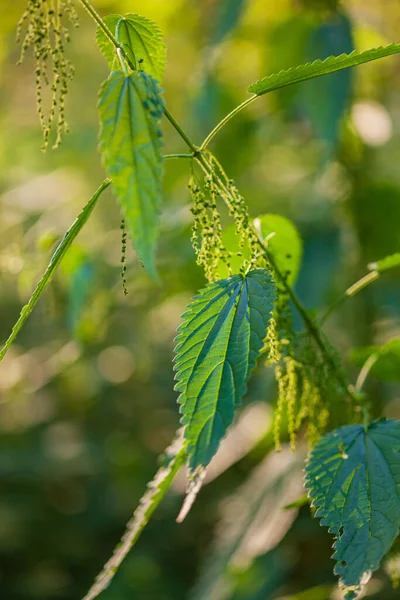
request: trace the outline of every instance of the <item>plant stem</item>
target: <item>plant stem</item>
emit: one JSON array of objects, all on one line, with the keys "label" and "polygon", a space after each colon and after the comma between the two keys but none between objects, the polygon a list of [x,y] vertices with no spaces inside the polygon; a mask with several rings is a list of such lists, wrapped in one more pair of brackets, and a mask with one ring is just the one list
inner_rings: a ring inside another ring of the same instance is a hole
[{"label": "plant stem", "polygon": [[117,48],[121,47],[115,36],[112,33],[103,20],[90,3],[86,0],[80,0],[81,3],[86,9],[99,26],[103,31],[108,38],[113,44]]},{"label": "plant stem", "polygon": [[240,104],[221,120],[208,135],[205,139],[200,147],[200,150],[204,151],[212,140],[225,125],[237,114],[255,100],[259,97],[257,95],[253,95]]},{"label": "plant stem", "polygon": [[325,322],[335,310],[345,302],[349,298],[355,295],[370,284],[379,278],[380,274],[376,269],[359,280],[347,289],[325,312],[320,319],[320,325],[324,324]]},{"label": "plant stem", "polygon": [[379,358],[380,356],[380,351],[377,351],[369,356],[359,373],[355,386],[355,391],[359,393],[361,392],[365,382],[372,368]]},{"label": "plant stem", "polygon": [[175,154],[168,154],[163,156],[164,159],[187,158],[191,159],[193,158],[193,154],[177,153],[173,153]]},{"label": "plant stem", "polygon": [[27,305],[25,305],[21,311],[20,316],[13,328],[11,333],[0,353],[0,361],[3,359],[38,301],[41,295],[50,281],[55,271],[65,255],[74,240],[89,217],[101,193],[110,185],[111,181],[106,179],[91,198],[64,236],[54,253],[46,270],[36,287]]},{"label": "plant stem", "polygon": [[185,142],[193,154],[193,156],[199,155],[199,147],[195,146],[188,136],[183,130],[182,128],[171,114],[165,106],[164,112],[165,116],[170,122],[174,128]]}]

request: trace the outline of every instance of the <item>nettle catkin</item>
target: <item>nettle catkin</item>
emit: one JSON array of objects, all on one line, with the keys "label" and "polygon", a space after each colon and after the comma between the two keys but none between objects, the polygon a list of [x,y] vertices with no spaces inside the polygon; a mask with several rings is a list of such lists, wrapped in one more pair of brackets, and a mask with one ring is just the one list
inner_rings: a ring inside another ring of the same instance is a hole
[{"label": "nettle catkin", "polygon": [[[17,41],[22,41],[20,59],[18,65],[22,62],[28,49],[32,47],[35,61],[35,74],[37,109],[43,133],[43,142],[42,149],[46,150],[53,124],[55,124],[56,136],[53,148],[57,148],[61,142],[63,134],[69,131],[68,125],[65,117],[65,100],[68,90],[68,86],[74,75],[74,68],[70,61],[65,57],[65,45],[70,39],[69,32],[64,22],[69,21],[74,27],[78,27],[78,15],[71,0],[28,0],[27,6],[17,26]],[[50,107],[47,115],[44,107],[43,86],[50,87],[51,93]]]}]

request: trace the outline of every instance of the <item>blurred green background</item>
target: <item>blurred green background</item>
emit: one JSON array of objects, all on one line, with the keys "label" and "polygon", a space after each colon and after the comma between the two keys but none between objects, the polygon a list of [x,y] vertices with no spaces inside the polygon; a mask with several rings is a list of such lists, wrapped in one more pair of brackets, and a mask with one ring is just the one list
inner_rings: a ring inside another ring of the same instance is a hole
[{"label": "blurred green background", "polygon": [[[178,421],[172,366],[174,332],[187,302],[205,282],[190,245],[191,214],[186,184],[191,171],[188,160],[166,162],[162,233],[158,256],[162,285],[152,284],[129,246],[127,269],[129,295],[124,298],[120,278],[120,213],[111,193],[106,192],[0,369],[0,600],[80,600],[110,554],[157,465],[157,458],[173,437]],[[279,213],[295,221],[304,242],[303,263],[296,290],[307,308],[322,309],[366,271],[368,263],[400,249],[400,58],[393,57],[262,97],[228,125],[211,146],[248,201],[251,214]],[[271,456],[271,411],[276,397],[272,372],[263,367],[252,381],[243,413],[211,469],[210,478],[185,523],[176,525],[185,479],[180,476],[104,596],[104,600],[317,600],[340,600],[332,570],[330,535],[310,518],[309,507],[285,511],[281,508],[301,495],[302,447],[294,458],[289,452]],[[400,7],[398,0],[351,0],[341,5],[332,0],[95,0],[100,14],[138,12],[156,21],[165,33],[169,59],[164,83],[166,105],[198,143],[221,118],[245,98],[247,86],[264,75],[309,60],[399,41]],[[71,131],[58,151],[42,153],[31,55],[19,68],[14,28],[24,8],[24,0],[1,0],[0,39],[0,336],[5,340],[60,238],[104,176],[97,148],[96,90],[107,75],[107,65],[94,44],[94,24],[80,7],[81,27],[73,31],[68,53],[77,70],[66,105]],[[325,325],[354,381],[358,371],[348,358],[353,347],[382,343],[400,333],[400,276],[388,275],[341,308]],[[399,384],[371,379],[368,385],[375,413],[400,417]],[[374,575],[364,597],[386,600],[400,596],[391,589],[387,566]],[[165,121],[166,152],[187,152],[182,141]]]}]

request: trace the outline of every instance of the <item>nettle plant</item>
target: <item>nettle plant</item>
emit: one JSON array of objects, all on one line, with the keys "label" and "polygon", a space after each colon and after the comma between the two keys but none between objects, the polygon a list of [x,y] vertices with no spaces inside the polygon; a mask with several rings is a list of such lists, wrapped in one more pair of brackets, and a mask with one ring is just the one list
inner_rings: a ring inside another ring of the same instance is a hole
[{"label": "nettle plant", "polygon": [[[202,485],[208,466],[229,429],[242,402],[250,376],[260,358],[275,371],[278,393],[274,423],[275,444],[280,449],[281,428],[295,451],[297,433],[308,438],[310,450],[305,467],[305,486],[315,514],[334,536],[335,570],[347,600],[356,598],[393,544],[400,526],[400,421],[370,418],[370,400],[361,389],[371,369],[399,349],[392,344],[369,351],[355,385],[350,384],[336,352],[323,332],[323,323],[335,308],[378,278],[382,272],[400,266],[400,253],[375,262],[366,276],[349,288],[327,312],[319,317],[305,310],[293,289],[301,258],[301,243],[294,225],[278,215],[263,215],[251,221],[245,200],[208,145],[236,114],[263,95],[283,87],[326,75],[400,52],[399,44],[319,60],[270,75],[250,86],[251,96],[218,123],[200,146],[192,142],[166,107],[161,84],[167,52],[158,25],[138,14],[99,16],[88,0],[79,0],[97,24],[96,41],[112,72],[99,90],[100,150],[107,176],[65,235],[0,354],[2,360],[74,240],[92,212],[100,195],[111,185],[123,213],[123,254],[122,275],[125,289],[125,253],[128,234],[149,276],[157,281],[156,252],[162,196],[163,162],[170,157],[191,160],[192,172],[188,185],[193,215],[192,246],[208,283],[185,309],[176,339],[175,357],[176,385],[182,428],[163,456],[162,463],[127,528],[125,535],[84,599],[92,600],[106,588],[183,465],[188,467],[188,491],[178,522],[185,517]],[[77,14],[72,0],[30,0],[18,26],[18,36],[22,41],[22,58],[30,47],[34,53],[38,111],[46,148],[55,129],[55,148],[67,130],[63,104],[74,69],[65,56],[65,46],[69,38],[68,25],[77,26]],[[163,135],[160,124],[165,115],[188,148],[187,154],[163,155]],[[43,107],[42,86],[50,86],[53,95],[48,113]],[[292,325],[292,311],[299,312],[305,331],[296,334]],[[225,204],[233,223],[224,230],[221,223],[221,208]],[[332,409],[340,407],[342,426],[333,430]]]}]

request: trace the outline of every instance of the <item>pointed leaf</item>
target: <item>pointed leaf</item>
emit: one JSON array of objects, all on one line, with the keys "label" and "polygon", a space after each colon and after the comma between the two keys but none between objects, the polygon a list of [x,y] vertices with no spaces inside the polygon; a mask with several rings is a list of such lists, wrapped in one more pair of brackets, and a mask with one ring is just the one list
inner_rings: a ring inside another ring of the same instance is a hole
[{"label": "pointed leaf", "polygon": [[319,60],[309,63],[297,66],[266,77],[248,87],[248,91],[258,95],[262,95],[271,91],[290,85],[339,71],[394,54],[400,53],[400,44],[391,44],[391,45],[368,50],[363,52],[355,51],[349,55],[345,54],[338,56],[332,56],[323,61]]},{"label": "pointed leaf", "polygon": [[164,110],[164,104],[158,84],[152,77],[143,72],[137,71],[127,77],[120,71],[116,71],[104,82],[100,90],[99,108],[101,124],[100,139],[100,147],[107,172],[112,179],[114,189],[122,207],[127,225],[138,253],[150,275],[156,277],[154,260],[156,243],[158,235],[158,217],[161,200],[162,166],[162,134],[158,126]]},{"label": "pointed leaf", "polygon": [[[139,68],[138,60],[143,61],[139,67],[160,82],[163,76],[166,58],[166,50],[161,30],[154,22],[140,15],[134,14],[128,14],[124,16],[118,15],[109,15],[103,19],[105,23],[120,44],[121,44],[131,60],[135,68]],[[96,41],[101,51],[109,64],[110,69],[114,69],[116,56],[114,46],[99,26],[96,33]]]},{"label": "pointed leaf", "polygon": [[399,533],[400,519],[400,422],[392,420],[371,423],[367,430],[358,425],[345,426],[323,437],[311,453],[306,466],[306,484],[314,505],[318,508],[316,515],[336,538],[333,557],[336,562],[335,573],[341,577],[341,585],[347,590],[346,599],[356,598],[362,587],[377,568]]},{"label": "pointed leaf", "polygon": [[208,285],[192,302],[183,316],[184,321],[178,330],[175,365],[177,382],[176,389],[182,393],[179,400],[188,448],[191,470],[199,466],[206,466],[211,460],[234,417],[235,408],[239,406],[246,391],[246,385],[263,345],[275,299],[275,288],[271,274],[266,270],[254,270],[245,277],[239,275]]}]

